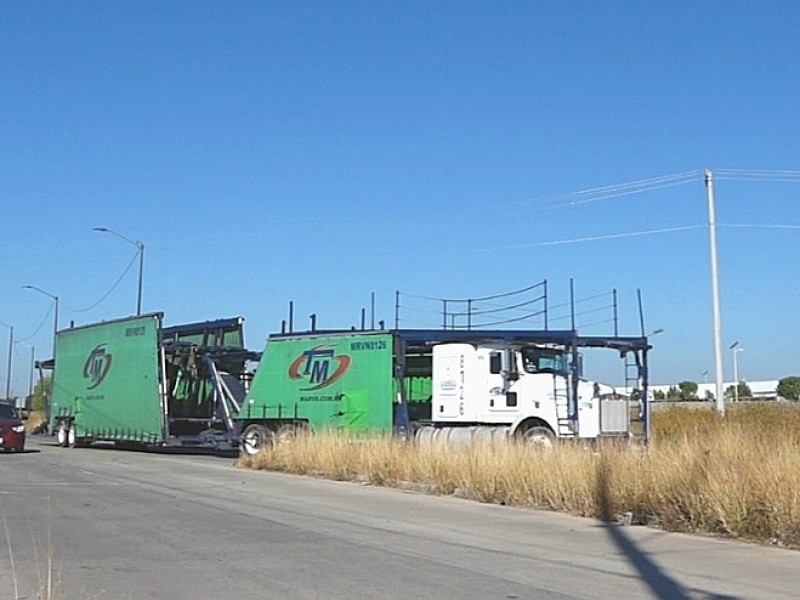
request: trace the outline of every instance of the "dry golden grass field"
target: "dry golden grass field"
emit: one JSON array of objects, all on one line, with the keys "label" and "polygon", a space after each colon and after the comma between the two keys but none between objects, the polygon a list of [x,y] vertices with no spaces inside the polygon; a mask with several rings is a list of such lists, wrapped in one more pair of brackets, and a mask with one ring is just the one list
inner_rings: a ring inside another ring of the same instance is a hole
[{"label": "dry golden grass field", "polygon": [[333,434],[300,437],[256,457],[239,459],[239,466],[421,490],[430,493],[453,494],[477,501],[566,512],[572,514],[612,520],[630,510],[634,523],[644,523],[668,530],[712,534],[796,548],[800,547],[800,405],[767,403],[729,406],[726,417],[720,420],[711,410],[667,409],[654,413],[653,439],[648,449],[607,445],[594,452],[571,444],[558,445],[554,451],[544,451],[508,444],[459,450],[435,446],[421,447],[386,438],[353,439]]}]

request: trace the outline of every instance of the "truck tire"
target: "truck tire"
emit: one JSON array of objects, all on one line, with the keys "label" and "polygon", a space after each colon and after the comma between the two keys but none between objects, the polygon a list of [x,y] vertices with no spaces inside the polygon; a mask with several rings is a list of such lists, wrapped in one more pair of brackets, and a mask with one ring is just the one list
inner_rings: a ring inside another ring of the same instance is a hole
[{"label": "truck tire", "polygon": [[77,437],[77,429],[74,421],[69,424],[69,427],[67,433],[67,446],[70,448],[78,448],[84,445],[82,440]]},{"label": "truck tire", "polygon": [[254,456],[273,447],[275,440],[275,436],[273,432],[262,425],[258,424],[251,424],[246,427],[240,439],[240,451],[242,455],[249,456]]},{"label": "truck tire", "polygon": [[526,446],[543,450],[553,450],[555,439],[555,435],[552,430],[545,426],[535,426],[526,430],[522,435],[522,440]]},{"label": "truck tire", "polygon": [[56,439],[58,446],[65,448],[67,447],[68,439],[68,430],[69,426],[67,422],[60,420],[56,427]]}]

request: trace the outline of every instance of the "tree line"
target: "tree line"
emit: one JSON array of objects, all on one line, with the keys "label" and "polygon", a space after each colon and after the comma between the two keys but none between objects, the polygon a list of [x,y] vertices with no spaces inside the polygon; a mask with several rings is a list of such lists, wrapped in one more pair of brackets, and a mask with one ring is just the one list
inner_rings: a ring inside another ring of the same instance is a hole
[{"label": "tree line", "polygon": [[[653,393],[653,400],[693,401],[715,400],[713,392],[707,390],[703,399],[698,396],[698,385],[695,381],[686,380],[679,383],[675,386],[671,386],[667,391],[657,390]],[[800,401],[800,376],[788,376],[779,380],[775,392],[775,396],[791,401]],[[730,385],[724,392],[725,398],[732,399],[738,396],[739,399],[752,399],[752,391],[747,383],[743,381],[736,386]],[[632,399],[638,399],[640,392],[635,389]]]}]

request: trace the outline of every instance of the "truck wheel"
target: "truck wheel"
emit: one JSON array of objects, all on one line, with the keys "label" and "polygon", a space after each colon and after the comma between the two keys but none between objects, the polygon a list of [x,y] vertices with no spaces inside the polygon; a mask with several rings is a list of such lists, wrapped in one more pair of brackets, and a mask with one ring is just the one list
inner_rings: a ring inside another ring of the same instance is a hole
[{"label": "truck wheel", "polygon": [[58,446],[63,447],[67,447],[68,441],[68,425],[64,420],[59,421],[56,427],[56,439]]},{"label": "truck wheel", "polygon": [[542,426],[535,426],[526,430],[522,435],[522,440],[527,446],[544,450],[550,450],[554,447],[555,435],[548,427]]},{"label": "truck wheel", "polygon": [[76,426],[73,420],[70,424],[67,433],[67,444],[69,448],[77,448],[83,446],[82,442],[78,439],[77,434]]},{"label": "truck wheel", "polygon": [[252,424],[246,427],[241,437],[240,446],[241,453],[247,456],[254,456],[265,450],[271,448],[274,444],[275,438],[274,433],[262,425],[258,424]]}]

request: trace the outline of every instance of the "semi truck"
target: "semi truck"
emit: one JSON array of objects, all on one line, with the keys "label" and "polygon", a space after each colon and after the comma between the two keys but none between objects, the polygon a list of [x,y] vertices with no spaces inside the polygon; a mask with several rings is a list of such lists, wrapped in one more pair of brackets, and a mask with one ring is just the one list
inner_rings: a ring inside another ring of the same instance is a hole
[{"label": "semi truck", "polygon": [[244,349],[242,317],[167,327],[162,326],[163,313],[152,313],[57,331],[52,393],[49,414],[49,431],[55,433],[58,445],[73,447],[99,442],[110,442],[122,446],[205,448],[231,450],[237,448],[236,424],[233,419],[239,412],[248,381],[247,363],[258,359],[258,354]]},{"label": "semi truck", "polygon": [[338,428],[353,432],[379,432],[413,436],[421,442],[440,440],[453,444],[514,438],[546,447],[557,439],[597,440],[608,437],[647,436],[649,417],[646,404],[632,412],[629,398],[606,385],[585,379],[582,372],[583,351],[600,348],[613,350],[637,369],[637,385],[646,399],[648,342],[646,337],[584,337],[573,331],[511,331],[399,330],[327,331],[270,335],[250,388],[236,417],[241,453],[251,456],[299,432]]},{"label": "semi truck", "polygon": [[628,397],[583,376],[584,352],[596,348],[611,349],[637,368],[637,386],[647,398],[647,354],[650,347],[646,337],[586,337],[573,330],[341,330],[270,334],[262,354],[245,349],[242,317],[164,327],[161,312],[60,330],[57,334],[49,428],[61,446],[74,447],[97,443],[156,448],[201,448],[254,454],[304,432],[328,430],[404,436],[425,443],[439,440],[451,444],[517,439],[546,447],[558,439],[593,440],[647,435],[649,418],[646,402],[642,406],[640,422],[636,424]]}]

